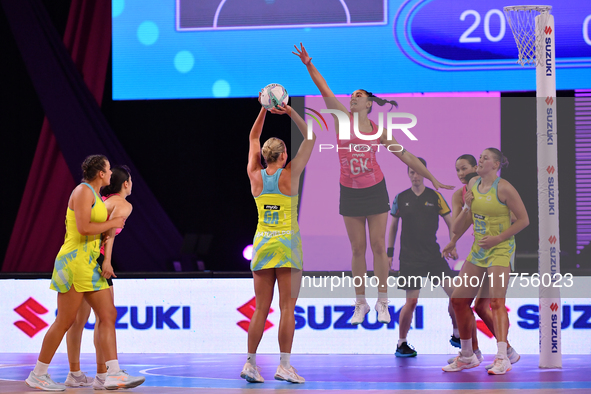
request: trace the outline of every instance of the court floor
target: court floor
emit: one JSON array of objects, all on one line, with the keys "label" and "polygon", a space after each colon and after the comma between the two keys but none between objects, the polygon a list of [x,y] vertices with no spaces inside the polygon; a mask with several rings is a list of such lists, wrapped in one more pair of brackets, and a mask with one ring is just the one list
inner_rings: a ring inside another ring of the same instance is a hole
[{"label": "court floor", "polygon": [[[273,393],[290,394],[299,392],[380,393],[396,391],[402,393],[448,393],[452,392],[471,393],[515,393],[519,390],[525,393],[591,393],[591,355],[564,355],[562,370],[547,370],[538,368],[538,355],[523,355],[520,361],[513,366],[513,370],[502,376],[489,376],[483,367],[493,361],[493,355],[485,355],[485,362],[476,368],[456,373],[444,373],[441,369],[449,355],[420,355],[414,358],[397,358],[393,355],[293,355],[291,363],[306,380],[305,384],[298,385],[274,380],[273,376],[279,361],[278,355],[261,354],[256,357],[266,382],[262,384],[250,384],[238,377],[246,358],[241,354],[119,354],[119,362],[132,375],[141,374],[146,376],[146,381],[142,386],[127,391],[137,393],[230,393],[234,394]],[[37,354],[11,354],[0,354],[0,393],[15,393],[40,392],[26,387],[24,380],[35,365]],[[64,382],[68,371],[66,354],[57,354],[48,372],[56,382]],[[82,370],[92,374],[96,372],[93,354],[82,354]],[[95,392],[90,388],[68,388],[67,392],[88,393]]]}]

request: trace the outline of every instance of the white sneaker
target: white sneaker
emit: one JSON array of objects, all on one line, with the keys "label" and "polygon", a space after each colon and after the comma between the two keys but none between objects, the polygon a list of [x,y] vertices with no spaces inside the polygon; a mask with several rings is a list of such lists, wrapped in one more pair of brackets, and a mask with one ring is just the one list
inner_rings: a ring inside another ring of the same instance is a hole
[{"label": "white sneaker", "polygon": [[457,356],[452,357],[447,360],[448,364],[452,364],[457,358],[461,356],[461,351],[459,351]]},{"label": "white sneaker", "polygon": [[258,366],[254,366],[248,362],[244,364],[244,366],[242,371],[240,375],[240,377],[246,380],[251,383],[264,383],[264,379],[260,374],[260,369]]},{"label": "white sneaker", "polygon": [[367,303],[360,303],[356,301],[354,307],[355,305],[355,310],[352,318],[351,319],[351,323],[352,325],[356,325],[360,324],[364,321],[365,317],[365,316],[371,309]]},{"label": "white sneaker", "polygon": [[[507,349],[507,356],[512,365],[520,360],[520,355],[515,351],[513,347],[511,347]],[[485,367],[486,370],[489,370],[493,368],[494,364],[492,363]]]},{"label": "white sneaker", "polygon": [[460,355],[454,359],[452,363],[451,363],[446,366],[442,367],[442,370],[446,372],[455,372],[460,371],[464,369],[469,369],[477,367],[480,363],[478,358],[474,353],[471,357],[464,357]]},{"label": "white sneaker", "polygon": [[513,347],[511,347],[507,349],[507,355],[511,364],[513,364],[517,363],[520,359],[520,355],[515,351]]},{"label": "white sneaker", "polygon": [[511,363],[508,358],[502,355],[497,355],[494,361],[493,366],[492,368],[488,370],[488,374],[500,375],[504,374],[512,369]]},{"label": "white sneaker", "polygon": [[386,324],[390,323],[391,319],[391,318],[388,307],[388,301],[377,301],[375,305],[375,309],[378,313],[378,317],[377,318],[378,322]]},{"label": "white sneaker", "polygon": [[116,373],[108,373],[104,384],[104,388],[108,390],[125,389],[136,387],[140,385],[145,381],[145,377],[141,376],[135,377],[136,376],[131,376],[124,371],[126,370],[121,370]]},{"label": "white sneaker", "polygon": [[65,391],[66,388],[65,385],[58,384],[52,380],[49,374],[39,375],[34,374],[31,370],[29,377],[25,381],[28,387],[39,389],[45,391]]},{"label": "white sneaker", "polygon": [[475,353],[480,363],[482,363],[484,360],[484,356],[483,356],[481,351],[479,351],[475,352]]},{"label": "white sneaker", "polygon": [[105,390],[104,383],[105,385],[105,380],[101,379],[97,374],[94,379],[92,385],[93,389],[96,390]]},{"label": "white sneaker", "polygon": [[71,371],[70,371],[67,376],[67,377],[65,381],[65,385],[71,387],[86,387],[90,386],[93,382],[93,378],[89,377],[88,377],[83,371],[81,376],[76,377],[78,376],[73,375]]},{"label": "white sneaker", "polygon": [[[477,357],[480,363],[484,361],[484,358],[480,350],[476,351],[474,351],[474,353]],[[456,358],[461,356],[461,352],[462,351],[458,352],[458,356],[452,357],[447,360],[448,364],[449,364],[453,363]]]},{"label": "white sneaker", "polygon": [[292,366],[287,369],[280,365],[279,365],[275,374],[274,377],[277,380],[285,381],[293,383],[304,383],[305,379],[297,374],[297,370]]}]

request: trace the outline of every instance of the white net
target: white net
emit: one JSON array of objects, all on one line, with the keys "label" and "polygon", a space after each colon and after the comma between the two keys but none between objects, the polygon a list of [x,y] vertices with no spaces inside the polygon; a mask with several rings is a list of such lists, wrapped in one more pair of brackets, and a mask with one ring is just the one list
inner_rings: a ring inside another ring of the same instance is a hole
[{"label": "white net", "polygon": [[[522,65],[535,65],[543,60],[541,56],[537,56],[537,51],[543,49],[543,32],[546,25],[546,21],[552,7],[550,6],[539,6],[530,5],[526,6],[512,6],[504,7],[504,12],[508,23],[511,29],[518,48],[519,54],[518,62]],[[537,27],[539,31],[536,39],[536,17],[538,21]]]}]

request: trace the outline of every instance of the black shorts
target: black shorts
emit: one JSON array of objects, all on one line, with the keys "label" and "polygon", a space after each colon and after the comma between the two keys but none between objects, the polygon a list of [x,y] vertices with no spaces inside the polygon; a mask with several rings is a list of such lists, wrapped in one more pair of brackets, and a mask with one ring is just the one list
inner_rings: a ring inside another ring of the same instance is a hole
[{"label": "black shorts", "polygon": [[382,181],[375,185],[367,188],[354,189],[340,185],[340,190],[339,213],[343,216],[348,216],[352,217],[361,216],[367,216],[384,213],[390,211],[389,198],[384,178]]},{"label": "black shorts", "polygon": [[[421,284],[426,282],[416,278],[428,278],[430,279],[435,276],[440,278],[443,276],[454,278],[459,273],[450,269],[446,260],[440,257],[429,263],[411,263],[404,261],[400,261],[400,273],[397,282],[399,284],[398,289],[405,290],[417,290],[421,289]],[[400,278],[405,277],[406,281]],[[400,284],[404,284],[404,286],[400,286]]]},{"label": "black shorts", "polygon": [[[97,263],[98,263],[102,271],[102,267],[104,259],[104,255],[103,254],[99,254],[101,255],[97,258]],[[111,288],[113,286],[113,282],[111,278],[107,279],[108,284]]]}]

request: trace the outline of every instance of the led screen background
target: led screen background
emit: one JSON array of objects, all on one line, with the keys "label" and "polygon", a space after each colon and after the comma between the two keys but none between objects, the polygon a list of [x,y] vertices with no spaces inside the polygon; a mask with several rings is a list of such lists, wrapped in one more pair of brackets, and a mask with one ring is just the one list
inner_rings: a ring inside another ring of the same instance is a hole
[{"label": "led screen background", "polygon": [[[172,286],[171,279],[118,279],[118,287],[115,303],[119,312],[116,328],[119,354],[134,353],[196,353],[233,354],[240,352],[247,340],[247,332],[254,309],[254,294],[252,279],[176,279]],[[296,345],[293,349],[293,354],[390,354],[397,343],[398,317],[405,300],[403,290],[390,289],[392,297],[390,304],[392,321],[389,325],[377,323],[375,311],[371,311],[362,325],[352,326],[344,312],[352,313],[353,307],[349,298],[299,298],[295,308]],[[11,340],[0,341],[0,353],[38,353],[48,328],[55,320],[57,300],[54,292],[49,290],[49,279],[36,280],[0,280],[0,292],[12,295],[0,305],[0,332]],[[448,344],[452,328],[447,309],[448,300],[439,288],[440,294],[437,298],[420,298],[411,324],[413,341],[420,343],[423,354],[457,354],[457,349]],[[573,297],[574,292],[563,289],[562,307],[563,319],[561,345],[563,354],[587,354],[591,342],[588,313],[591,309],[588,298]],[[511,323],[510,339],[520,354],[539,354],[539,299],[534,297],[520,298],[508,297],[506,303]],[[279,297],[274,297],[267,319],[268,324],[258,350],[259,354],[277,354],[279,350],[277,338],[280,319]],[[82,338],[81,353],[94,353],[92,329],[95,317],[92,313]],[[497,348],[495,337],[478,330],[479,345],[484,354],[494,354]],[[31,337],[23,331],[23,326],[32,315],[36,317],[36,325]],[[575,278],[573,288],[583,289],[589,286],[588,278]],[[22,308],[37,303],[40,312],[22,315]],[[8,374],[9,368],[0,368],[0,379],[14,379]],[[66,353],[66,341],[62,341],[57,353]]]},{"label": "led screen background", "polygon": [[[264,86],[272,82],[284,84],[292,96],[318,94],[303,65],[291,52],[295,43],[303,42],[320,70],[336,94],[349,94],[360,85],[371,91],[398,93],[405,92],[504,91],[535,90],[535,74],[531,68],[516,65],[517,51],[511,32],[502,15],[503,0],[465,0],[452,2],[443,0],[372,1],[352,0],[300,1],[297,8],[291,0],[125,0],[113,0],[113,100],[232,97],[252,97]],[[591,88],[591,42],[589,31],[591,16],[591,3],[583,0],[564,2],[552,1],[557,43],[557,89]]]}]

